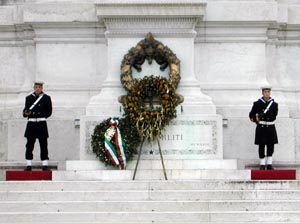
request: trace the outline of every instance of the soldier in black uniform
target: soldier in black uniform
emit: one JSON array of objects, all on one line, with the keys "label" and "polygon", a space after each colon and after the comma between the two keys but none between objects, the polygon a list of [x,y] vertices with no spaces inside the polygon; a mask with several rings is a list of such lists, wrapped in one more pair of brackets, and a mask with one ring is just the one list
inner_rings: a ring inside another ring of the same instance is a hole
[{"label": "soldier in black uniform", "polygon": [[[272,157],[274,150],[274,144],[278,144],[277,131],[276,133],[275,123],[276,117],[278,113],[278,104],[274,100],[274,99],[270,97],[271,91],[271,87],[262,87],[262,93],[263,97],[262,97],[255,102],[254,103],[249,115],[251,121],[257,124],[256,128],[255,137],[255,144],[260,146],[259,147],[260,169],[262,170],[266,169],[271,171],[273,169],[272,164]],[[267,158],[265,161],[265,145],[267,148]]]},{"label": "soldier in black uniform", "polygon": [[27,166],[24,170],[31,171],[32,169],[32,165],[33,153],[34,145],[37,138],[39,141],[41,151],[40,152],[40,157],[42,161],[43,166],[43,170],[49,170],[48,165],[48,159],[49,161],[48,152],[48,145],[47,138],[49,137],[46,119],[51,116],[52,112],[52,104],[50,96],[49,96],[43,92],[43,82],[34,82],[34,92],[26,97],[25,107],[23,110],[23,117],[26,117],[28,120],[24,136],[27,138],[26,150],[25,157],[27,162]]}]

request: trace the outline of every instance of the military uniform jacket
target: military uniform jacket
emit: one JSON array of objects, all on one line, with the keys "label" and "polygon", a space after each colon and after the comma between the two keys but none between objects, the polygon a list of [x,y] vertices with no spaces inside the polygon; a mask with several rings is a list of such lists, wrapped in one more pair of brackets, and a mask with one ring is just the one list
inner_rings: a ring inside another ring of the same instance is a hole
[{"label": "military uniform jacket", "polygon": [[[277,144],[278,142],[277,134],[275,126],[275,124],[270,125],[266,125],[257,123],[256,118],[257,114],[258,115],[260,116],[260,120],[264,122],[274,122],[278,113],[278,104],[271,98],[267,101],[265,101],[263,97],[253,103],[253,105],[249,115],[250,120],[256,123],[257,124],[256,128],[255,137],[255,144],[259,145],[260,144]],[[268,111],[265,114],[264,112],[267,107],[271,102],[272,100],[273,102]]]},{"label": "military uniform jacket", "polygon": [[[27,96],[26,99],[25,103],[25,107],[23,110],[23,116],[28,118],[30,120],[30,119],[43,118],[47,118],[51,116],[52,112],[52,106],[51,97],[46,94],[42,92],[38,98],[33,92],[32,94]],[[49,137],[47,125],[46,121],[32,121],[28,121],[25,132],[24,136],[28,138],[32,137],[35,138],[47,138]],[[36,104],[34,108],[32,108],[31,113],[28,117],[24,115],[24,111],[29,109],[33,104],[43,93],[43,96],[40,101]]]}]

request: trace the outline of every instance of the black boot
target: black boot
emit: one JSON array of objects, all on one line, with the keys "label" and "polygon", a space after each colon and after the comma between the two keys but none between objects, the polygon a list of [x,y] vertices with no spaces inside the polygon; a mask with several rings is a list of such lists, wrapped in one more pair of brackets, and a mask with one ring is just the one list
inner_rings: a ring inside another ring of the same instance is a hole
[{"label": "black boot", "polygon": [[265,165],[260,165],[260,170],[265,170]]},{"label": "black boot", "polygon": [[45,164],[42,168],[43,171],[49,171],[50,170],[48,166],[46,165]]},{"label": "black boot", "polygon": [[32,171],[32,166],[28,166],[23,170],[26,171]]},{"label": "black boot", "polygon": [[273,166],[269,164],[268,166],[267,164],[267,170],[274,170]]}]

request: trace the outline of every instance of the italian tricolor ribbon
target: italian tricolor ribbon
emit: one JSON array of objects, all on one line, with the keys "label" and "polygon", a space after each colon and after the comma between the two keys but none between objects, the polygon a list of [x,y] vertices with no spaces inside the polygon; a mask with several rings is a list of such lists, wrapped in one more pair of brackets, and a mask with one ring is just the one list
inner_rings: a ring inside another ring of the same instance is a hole
[{"label": "italian tricolor ribbon", "polygon": [[[106,131],[104,135],[105,149],[106,152],[111,160],[115,166],[119,166],[123,171],[125,169],[127,162],[126,163],[125,148],[125,144],[122,138],[121,132],[120,131],[118,127],[117,128],[118,124],[119,123],[117,119],[112,118],[109,122],[110,126]],[[115,137],[115,141],[116,149],[114,146],[111,142],[111,141],[113,137]]]}]

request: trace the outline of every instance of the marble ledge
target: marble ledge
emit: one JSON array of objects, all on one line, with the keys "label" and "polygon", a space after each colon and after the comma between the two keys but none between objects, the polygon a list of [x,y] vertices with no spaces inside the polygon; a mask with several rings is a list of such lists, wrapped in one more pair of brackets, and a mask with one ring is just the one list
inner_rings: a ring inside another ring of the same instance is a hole
[{"label": "marble ledge", "polygon": [[[155,34],[155,37],[158,38],[195,38],[197,34],[195,31],[179,30],[167,30],[155,29],[151,29],[152,34]],[[107,31],[105,34],[106,38],[133,38],[131,37],[140,38],[144,38],[146,33],[145,30],[120,30],[116,31]]]},{"label": "marble ledge", "polygon": [[167,3],[160,1],[156,3],[153,1],[135,1],[134,3],[118,2],[111,2],[105,3],[99,1],[99,3],[96,3],[96,13],[99,19],[106,18],[114,18],[143,17],[161,18],[182,17],[180,18],[187,17],[201,18],[204,16],[206,4],[203,2],[198,1],[198,2],[189,3],[188,1],[183,1],[176,3],[176,1]]},{"label": "marble ledge", "polygon": [[95,3],[98,4],[108,5],[109,4],[162,4],[160,5],[167,4],[201,4],[205,4],[208,2],[205,0],[96,0]]},{"label": "marble ledge", "polygon": [[212,37],[214,38],[207,37],[199,38],[199,37],[195,39],[195,43],[266,43],[268,39],[267,38],[267,37],[256,38],[252,37],[242,37],[244,38],[238,37]]},{"label": "marble ledge", "polygon": [[34,42],[36,43],[43,44],[54,44],[59,43],[61,44],[66,43],[77,44],[107,44],[107,42],[105,38],[68,38],[35,38]]}]

